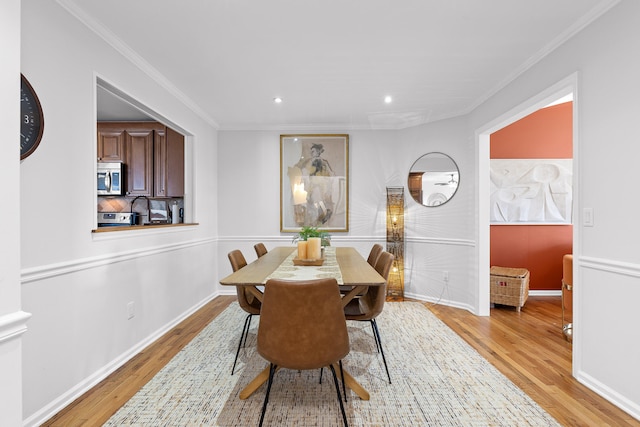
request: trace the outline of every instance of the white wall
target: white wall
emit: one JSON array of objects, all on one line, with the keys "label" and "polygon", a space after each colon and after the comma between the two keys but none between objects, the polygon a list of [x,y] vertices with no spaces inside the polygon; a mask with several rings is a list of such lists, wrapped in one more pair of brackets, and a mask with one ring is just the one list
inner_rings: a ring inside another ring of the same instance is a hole
[{"label": "white wall", "polygon": [[29,315],[21,311],[20,284],[20,237],[19,233],[20,213],[18,204],[20,169],[18,141],[19,128],[17,120],[20,114],[19,104],[20,64],[20,0],[8,0],[0,3],[0,49],[2,61],[0,68],[0,153],[0,182],[6,183],[3,187],[3,198],[9,205],[0,210],[0,239],[2,246],[0,263],[0,425],[7,426],[20,425],[22,418],[22,334],[25,330],[25,324]]},{"label": "white wall", "polygon": [[[637,123],[640,116],[640,85],[636,82],[640,71],[640,58],[637,54],[640,48],[640,2],[623,0],[603,16],[545,58],[477,109],[469,116],[471,129],[478,130],[521,105],[529,105],[536,97],[574,73],[578,75],[575,102],[577,113],[574,148],[576,200],[574,222],[574,339],[573,343],[574,375],[582,382],[640,420],[640,371],[637,367],[640,359],[640,335],[637,330],[640,314],[636,307],[640,294],[640,260],[637,249],[640,236],[636,213],[640,208],[639,198],[635,196],[635,184],[640,181],[640,169],[637,165],[640,148],[637,142]],[[582,213],[584,208],[593,208],[594,227],[583,225]],[[478,242],[481,247],[489,242]]]},{"label": "white wall", "polygon": [[[38,150],[20,165],[20,238],[22,265],[22,309],[33,314],[23,339],[23,418],[27,425],[37,424],[52,415],[159,335],[216,294],[217,272],[217,176],[215,172],[217,145],[216,129],[173,96],[170,91],[91,31],[56,2],[45,0],[22,1],[21,68],[39,95],[44,110],[45,124],[44,137]],[[196,174],[188,186],[189,196],[195,201],[192,212],[186,212],[200,224],[166,231],[150,230],[95,234],[91,232],[95,225],[96,200],[94,178],[96,153],[95,118],[95,78],[97,74],[187,132],[187,150],[192,162],[187,167]],[[128,321],[126,305],[134,302],[135,316]],[[14,218],[11,225],[17,230],[18,221]],[[11,205],[2,212],[13,212]],[[8,154],[18,156],[13,148]],[[17,182],[16,176],[5,180]]]},{"label": "white wall", "polygon": [[[333,232],[332,246],[354,246],[366,257],[373,243],[384,243],[386,238],[386,186],[407,186],[408,173],[414,161],[427,152],[438,151],[451,155],[462,169],[460,189],[452,200],[439,208],[428,208],[417,204],[405,189],[406,209],[406,254],[405,295],[427,300],[444,302],[473,310],[476,290],[470,287],[468,273],[474,261],[473,187],[474,154],[464,119],[453,119],[402,131],[375,131],[338,129],[321,133],[349,133],[349,233]],[[252,247],[257,240],[265,242],[267,246],[290,245],[292,233],[279,233],[280,172],[280,133],[292,134],[297,132],[288,129],[282,132],[270,131],[221,131],[219,135],[219,155],[220,204],[229,208],[220,210],[220,232],[219,259],[222,277],[232,271],[225,254],[236,247],[242,250],[249,262],[256,257]],[[448,284],[443,281],[444,270],[449,271],[450,279]],[[225,159],[239,159],[232,162]]]},{"label": "white wall", "polygon": [[[291,245],[293,233],[280,233],[279,201],[280,197],[280,133],[297,133],[288,129],[286,132],[266,131],[220,131],[219,160],[218,164],[220,207],[220,238],[219,249],[220,276],[228,274],[232,271],[226,255],[231,249],[240,248],[249,262],[256,257],[252,247],[256,241],[263,241],[268,248],[278,245]],[[368,253],[372,241],[383,242],[385,238],[384,224],[386,185],[402,186],[403,180],[393,162],[386,161],[394,150],[385,143],[390,140],[396,140],[396,132],[347,132],[342,129],[331,131],[324,130],[320,133],[349,133],[350,178],[349,199],[349,233],[332,233],[333,245],[349,244],[359,248],[364,253]]]},{"label": "white wall", "polygon": [[[470,277],[475,264],[476,248],[474,222],[475,159],[473,147],[473,138],[470,136],[466,118],[461,117],[401,131],[400,136],[403,145],[409,147],[403,157],[408,164],[403,165],[402,172],[407,177],[412,163],[422,155],[428,152],[442,152],[453,158],[460,170],[459,187],[453,198],[445,204],[438,207],[426,207],[419,205],[408,195],[408,208],[405,220],[406,235],[405,278],[409,283],[407,289],[408,296],[467,309],[477,314],[477,289],[469,284],[476,282]],[[446,283],[443,278],[445,270],[450,278]],[[408,192],[405,177],[405,192]]]}]

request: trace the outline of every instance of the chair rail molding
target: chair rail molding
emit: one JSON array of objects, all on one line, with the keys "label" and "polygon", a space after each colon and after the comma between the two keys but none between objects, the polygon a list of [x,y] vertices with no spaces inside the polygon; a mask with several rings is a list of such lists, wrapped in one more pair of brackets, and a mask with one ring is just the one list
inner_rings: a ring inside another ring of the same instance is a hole
[{"label": "chair rail molding", "polygon": [[430,237],[414,236],[409,237],[405,237],[405,241],[408,243],[429,244],[446,245],[474,247],[476,246],[476,241],[467,239],[448,238],[444,238],[438,237],[439,238]]},{"label": "chair rail molding", "polygon": [[593,257],[587,257],[583,256],[573,260],[580,267],[603,271],[635,277],[640,277],[640,264]]},{"label": "chair rail molding", "polygon": [[24,269],[21,272],[21,282],[23,284],[46,279],[83,270],[95,268],[102,266],[119,262],[127,261],[142,257],[208,244],[216,241],[212,239],[202,239],[165,245],[161,245],[128,251],[108,254],[92,257],[82,258],[64,262],[45,265]]},{"label": "chair rail molding", "polygon": [[4,342],[20,336],[27,330],[26,323],[31,317],[31,314],[23,311],[19,311],[1,316],[0,317],[0,344]]}]

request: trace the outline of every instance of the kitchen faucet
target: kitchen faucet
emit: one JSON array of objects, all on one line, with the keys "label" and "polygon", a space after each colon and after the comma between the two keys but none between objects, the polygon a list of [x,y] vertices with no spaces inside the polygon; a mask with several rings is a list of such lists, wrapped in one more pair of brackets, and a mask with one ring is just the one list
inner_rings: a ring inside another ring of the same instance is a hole
[{"label": "kitchen faucet", "polygon": [[[151,220],[150,215],[150,201],[148,197],[143,195],[139,195],[141,196],[136,196],[131,202],[130,206],[130,210],[133,214],[133,208],[134,204],[138,199],[142,198],[146,199],[147,203],[147,212],[148,222],[152,221]],[[141,225],[145,222],[141,221]]]}]

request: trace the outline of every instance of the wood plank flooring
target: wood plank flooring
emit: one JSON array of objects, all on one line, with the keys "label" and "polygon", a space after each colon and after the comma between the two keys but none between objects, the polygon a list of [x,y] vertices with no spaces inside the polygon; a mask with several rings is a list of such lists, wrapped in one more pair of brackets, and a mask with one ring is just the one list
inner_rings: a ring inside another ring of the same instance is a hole
[{"label": "wood plank flooring", "polygon": [[[464,310],[425,303],[428,308],[561,423],[566,426],[640,426],[639,422],[582,385],[571,377],[571,344],[565,341],[560,330],[561,310],[560,297],[530,297],[520,313],[509,307],[499,307],[491,310],[491,317],[478,317]],[[197,335],[208,323],[225,309],[236,297],[225,296],[216,298],[146,349],[103,381],[46,422],[43,426],[100,426],[163,367],[168,361]]]},{"label": "wood plank flooring", "polygon": [[490,317],[477,317],[465,310],[425,303],[428,308],[514,383],[524,391],[559,422],[565,426],[640,426],[640,422],[576,381],[571,374],[572,346],[564,339],[561,329],[561,297],[530,297],[519,314],[514,308],[503,306],[492,308]]}]

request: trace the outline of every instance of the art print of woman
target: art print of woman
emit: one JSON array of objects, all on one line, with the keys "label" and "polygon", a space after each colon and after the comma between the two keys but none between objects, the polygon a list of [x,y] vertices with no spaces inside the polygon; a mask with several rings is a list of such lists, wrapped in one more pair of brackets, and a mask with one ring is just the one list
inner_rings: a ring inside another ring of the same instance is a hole
[{"label": "art print of woman", "polygon": [[[292,193],[287,196],[288,206],[283,206],[283,229],[307,226],[313,226],[329,230],[346,230],[347,224],[347,165],[346,148],[347,141],[344,136],[303,136],[295,138],[282,138],[282,161],[287,163],[286,175],[289,185],[282,188],[283,192],[288,188]],[[283,205],[286,201],[283,196]]]}]

